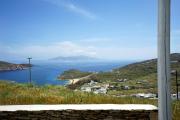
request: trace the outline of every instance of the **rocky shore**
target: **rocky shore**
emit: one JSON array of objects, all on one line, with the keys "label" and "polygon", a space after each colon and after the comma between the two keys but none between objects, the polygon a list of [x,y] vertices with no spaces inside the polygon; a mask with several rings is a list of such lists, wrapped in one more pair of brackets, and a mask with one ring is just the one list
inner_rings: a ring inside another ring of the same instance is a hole
[{"label": "rocky shore", "polygon": [[0,61],[0,72],[6,71],[10,71],[21,70],[27,69],[29,66],[29,64],[15,64],[6,62]]}]

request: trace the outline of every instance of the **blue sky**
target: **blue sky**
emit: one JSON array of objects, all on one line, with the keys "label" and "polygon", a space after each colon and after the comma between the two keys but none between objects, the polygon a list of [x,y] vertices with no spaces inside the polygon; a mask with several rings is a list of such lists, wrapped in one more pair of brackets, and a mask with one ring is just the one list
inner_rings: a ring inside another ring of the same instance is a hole
[{"label": "blue sky", "polygon": [[[69,56],[84,55],[107,59],[126,60],[147,59],[156,57],[157,47],[157,0],[0,0],[0,59],[23,59],[30,55],[35,59],[47,59],[59,56]],[[180,47],[179,43],[180,37],[180,6],[180,0],[172,0],[172,10],[171,14],[172,18],[171,23],[171,52],[180,52]]]}]

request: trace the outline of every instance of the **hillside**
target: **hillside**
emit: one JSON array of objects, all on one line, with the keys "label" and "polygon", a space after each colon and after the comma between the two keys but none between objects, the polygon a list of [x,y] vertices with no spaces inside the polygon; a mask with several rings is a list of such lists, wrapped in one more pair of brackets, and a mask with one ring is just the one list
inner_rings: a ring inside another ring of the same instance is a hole
[{"label": "hillside", "polygon": [[[156,74],[157,72],[157,59],[150,59],[152,60],[148,60],[140,62],[139,62],[132,64],[127,65],[123,67],[119,68],[113,70],[114,73],[118,73],[119,76],[129,78],[127,79],[132,79],[139,78],[153,74]],[[180,68],[180,53],[175,53],[171,54],[171,69],[174,70],[178,70],[179,72]]]},{"label": "hillside", "polygon": [[[145,79],[149,81],[154,81],[154,83],[157,79],[157,59],[150,59],[152,60],[148,60],[131,64],[118,68],[113,69],[112,72],[104,72],[100,73],[97,75],[102,82],[105,81],[109,80],[112,81],[116,81],[118,79],[138,80],[143,80]],[[180,70],[180,62],[177,61],[180,61],[180,53],[173,53],[175,54],[171,54],[171,70],[177,70],[179,74]]]},{"label": "hillside", "polygon": [[22,84],[4,81],[0,80],[0,105],[27,104],[93,104],[105,104],[109,103],[120,104],[152,104],[157,105],[157,101],[156,100],[152,100],[144,99],[146,100],[135,98],[120,98],[103,95],[98,95],[90,93],[84,93],[80,91],[73,91],[62,86],[56,86],[50,85],[42,86],[38,86],[27,84]]},{"label": "hillside", "polygon": [[[134,98],[125,98],[115,97],[104,95],[99,95],[91,93],[86,93],[79,91],[73,91],[61,86],[54,86],[50,85],[42,86],[34,86],[26,84],[21,84],[10,82],[0,80],[0,105],[22,105],[27,104],[25,105],[32,104],[148,104],[157,105],[157,100],[148,99]],[[173,118],[174,120],[178,120],[178,119],[180,115],[179,111],[180,103],[179,101],[173,101],[172,105],[173,111]]]},{"label": "hillside", "polygon": [[[111,72],[100,72],[94,75],[94,77],[90,80],[93,80],[103,84],[103,83],[107,83],[115,87],[114,88],[114,89],[108,91],[108,94],[118,95],[121,94],[131,94],[139,92],[150,93],[148,92],[157,94],[157,59],[150,59],[152,60],[148,60],[135,63],[131,64],[118,68],[113,69]],[[180,70],[180,60],[180,53],[173,53],[175,54],[171,54],[171,69],[173,70],[177,70],[179,74]],[[70,85],[70,88],[76,89],[80,89],[80,88],[82,85],[82,81],[73,85]],[[174,75],[170,76],[172,77],[172,91],[175,91],[175,77]],[[122,89],[125,86],[127,86],[131,89],[125,91]],[[71,71],[65,71],[68,72],[68,76],[71,76]],[[82,71],[79,71],[78,74],[86,74]],[[84,81],[84,84],[88,83],[89,81],[85,80],[87,81]],[[74,74],[73,72],[73,76],[75,76]],[[63,72],[62,77],[64,74]]]},{"label": "hillside", "polygon": [[92,73],[88,72],[82,72],[78,70],[74,69],[71,69],[67,71],[62,72],[64,73],[59,76],[58,75],[58,79],[64,80],[69,79],[77,78],[84,77]]},{"label": "hillside", "polygon": [[0,71],[7,71],[18,70],[22,70],[27,68],[28,66],[29,68],[29,64],[19,64],[9,63],[4,61],[0,61]]}]

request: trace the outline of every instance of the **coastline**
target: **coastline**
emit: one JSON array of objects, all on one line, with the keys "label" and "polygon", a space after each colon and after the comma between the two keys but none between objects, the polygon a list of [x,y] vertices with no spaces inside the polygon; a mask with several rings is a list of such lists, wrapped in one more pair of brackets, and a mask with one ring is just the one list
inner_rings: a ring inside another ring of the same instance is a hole
[{"label": "coastline", "polygon": [[78,82],[82,80],[87,79],[93,75],[94,74],[91,74],[80,78],[68,79],[59,79],[58,77],[58,80],[68,80],[68,82],[69,80],[68,85],[72,85],[77,83]]},{"label": "coastline", "polygon": [[69,81],[68,85],[69,84],[74,84],[78,82],[78,80],[79,82],[81,78],[77,78],[73,79],[68,79]]},{"label": "coastline", "polygon": [[3,62],[0,61],[0,72],[13,71],[20,70],[24,70],[29,68],[31,66],[28,64],[15,64],[11,63]]},{"label": "coastline", "polygon": [[20,70],[27,70],[29,68],[27,67],[23,67],[25,68],[20,68],[12,69],[6,68],[8,69],[0,69],[0,72],[7,72]]}]

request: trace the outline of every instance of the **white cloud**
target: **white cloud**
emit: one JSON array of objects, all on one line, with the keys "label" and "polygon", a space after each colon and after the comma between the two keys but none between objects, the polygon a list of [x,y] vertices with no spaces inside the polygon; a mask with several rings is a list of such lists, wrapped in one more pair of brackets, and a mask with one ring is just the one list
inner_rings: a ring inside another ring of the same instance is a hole
[{"label": "white cloud", "polygon": [[[140,59],[147,59],[156,57],[157,49],[155,45],[153,46],[142,46],[144,47],[136,46],[132,47],[128,46],[124,46],[120,44],[119,45],[121,46],[116,45],[114,42],[114,46],[108,44],[109,40],[104,38],[100,39],[96,38],[91,38],[93,39],[86,39],[73,42],[71,41],[55,42],[48,45],[37,44],[35,45],[28,45],[14,46],[4,47],[3,54],[1,50],[0,58],[5,57],[7,57],[4,55],[8,54],[12,56],[20,56],[21,58],[25,58],[29,56],[33,57],[35,59],[47,59],[56,57],[61,56],[77,56],[82,55],[100,58],[107,59],[129,60]],[[104,41],[108,43],[104,45]],[[94,41],[97,40],[97,42]]]},{"label": "white cloud", "polygon": [[96,19],[96,16],[92,13],[82,8],[80,8],[80,7],[75,5],[71,3],[67,3],[69,4],[64,4],[65,7],[69,10],[75,13],[77,13],[88,18],[92,19]]},{"label": "white cloud", "polygon": [[96,15],[89,11],[85,9],[70,2],[68,2],[64,0],[44,0],[42,1],[46,1],[50,3],[59,7],[63,7],[67,10],[82,16],[93,20],[97,18]]},{"label": "white cloud", "polygon": [[32,57],[39,59],[46,59],[55,57],[60,56],[72,56],[81,55],[92,56],[96,56],[96,52],[93,49],[93,47],[87,46],[81,46],[77,44],[73,43],[69,41],[65,41],[63,42],[53,43],[49,45],[41,45],[19,46],[15,48],[13,47],[10,48],[12,49],[6,49],[6,53],[9,52],[14,53],[12,54],[17,54],[23,57],[31,56]]}]

